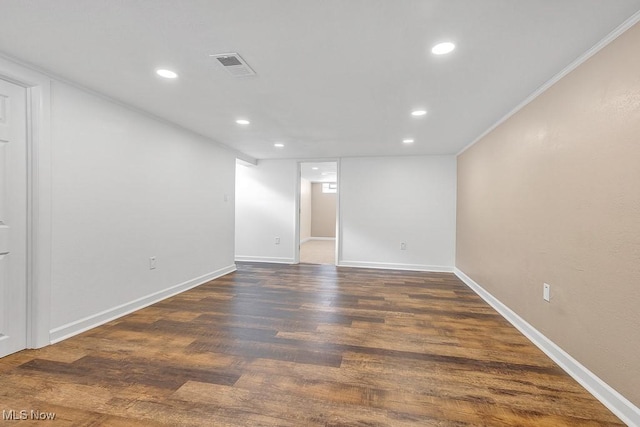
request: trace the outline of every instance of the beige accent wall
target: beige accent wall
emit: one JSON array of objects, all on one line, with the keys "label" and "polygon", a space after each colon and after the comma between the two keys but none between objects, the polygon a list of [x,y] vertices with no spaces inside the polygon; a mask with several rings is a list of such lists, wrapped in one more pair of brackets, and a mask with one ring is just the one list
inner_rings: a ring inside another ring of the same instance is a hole
[{"label": "beige accent wall", "polygon": [[[456,266],[637,406],[640,401],[640,27],[637,24],[458,157],[457,255]],[[551,284],[551,303],[542,299],[544,281]]]},{"label": "beige accent wall", "polygon": [[336,223],[336,193],[322,193],[322,183],[312,183],[312,196],[311,235],[314,237],[335,237]]},{"label": "beige accent wall", "polygon": [[305,178],[301,178],[300,209],[300,240],[305,241],[311,237],[311,182]]}]

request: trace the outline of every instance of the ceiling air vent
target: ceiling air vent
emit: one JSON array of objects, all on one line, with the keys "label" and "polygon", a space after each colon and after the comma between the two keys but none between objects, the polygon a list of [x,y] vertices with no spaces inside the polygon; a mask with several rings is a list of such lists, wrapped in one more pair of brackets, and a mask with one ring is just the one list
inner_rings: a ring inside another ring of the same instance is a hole
[{"label": "ceiling air vent", "polygon": [[246,62],[242,59],[238,53],[225,53],[221,54],[215,54],[210,56],[216,59],[232,76],[236,77],[240,77],[251,76],[256,74]]}]

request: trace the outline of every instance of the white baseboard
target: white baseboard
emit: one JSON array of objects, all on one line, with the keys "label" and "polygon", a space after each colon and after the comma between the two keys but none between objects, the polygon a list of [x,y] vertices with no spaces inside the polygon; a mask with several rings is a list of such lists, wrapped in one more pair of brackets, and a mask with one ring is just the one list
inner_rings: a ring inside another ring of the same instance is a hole
[{"label": "white baseboard", "polygon": [[475,292],[516,328],[587,390],[625,423],[631,427],[640,427],[640,409],[606,383],[548,338],[474,281],[459,269],[454,267],[454,273],[470,288]]},{"label": "white baseboard", "polygon": [[379,269],[402,270],[414,271],[437,272],[453,272],[453,267],[445,266],[439,266],[415,264],[389,263],[372,262],[350,261],[339,261],[337,265],[341,267],[347,267],[368,268]]},{"label": "white baseboard", "polygon": [[236,256],[235,259],[236,262],[258,262],[269,263],[290,264],[294,264],[295,262],[294,258],[274,257],[265,257],[243,256]]},{"label": "white baseboard", "polygon": [[334,237],[309,237],[301,240],[300,243],[301,244],[311,241],[334,241],[337,239]]},{"label": "white baseboard", "polygon": [[232,272],[236,270],[236,265],[234,264],[215,271],[168,288],[148,295],[126,303],[84,318],[50,330],[50,340],[51,344],[56,343],[118,318],[190,289]]}]

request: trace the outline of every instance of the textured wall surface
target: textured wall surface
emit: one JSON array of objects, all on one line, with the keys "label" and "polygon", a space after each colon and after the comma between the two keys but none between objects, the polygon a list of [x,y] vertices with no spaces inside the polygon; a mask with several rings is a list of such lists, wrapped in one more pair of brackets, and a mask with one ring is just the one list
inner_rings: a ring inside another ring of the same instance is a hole
[{"label": "textured wall surface", "polygon": [[[457,257],[456,266],[635,404],[640,405],[640,232],[640,48],[640,26],[636,25],[556,84],[458,157]],[[543,282],[551,284],[551,303],[542,300]]]},{"label": "textured wall surface", "polygon": [[322,188],[322,183],[312,183],[312,197],[311,236],[316,237],[336,237],[336,193],[323,193]]}]

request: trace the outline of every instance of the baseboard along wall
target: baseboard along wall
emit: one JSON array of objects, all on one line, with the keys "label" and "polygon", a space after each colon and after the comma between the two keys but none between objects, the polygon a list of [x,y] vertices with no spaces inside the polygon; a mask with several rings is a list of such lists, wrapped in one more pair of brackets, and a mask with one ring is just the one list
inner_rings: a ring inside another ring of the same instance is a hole
[{"label": "baseboard along wall", "polygon": [[531,341],[596,398],[624,422],[631,427],[640,427],[640,409],[606,383],[548,338],[459,269],[454,267],[453,272],[461,280]]},{"label": "baseboard along wall", "polygon": [[294,258],[278,257],[265,257],[243,256],[236,256],[235,259],[236,262],[256,262],[269,263],[288,264],[292,264],[295,262]]},{"label": "baseboard along wall", "polygon": [[50,343],[53,344],[61,341],[118,318],[131,313],[205,283],[223,276],[236,270],[236,265],[232,264],[212,272],[137,299],[86,317],[50,330]]},{"label": "baseboard along wall", "polygon": [[347,267],[368,268],[379,269],[402,270],[414,271],[433,272],[453,272],[453,267],[415,264],[389,263],[374,262],[352,261],[340,260],[337,265],[341,267]]}]

